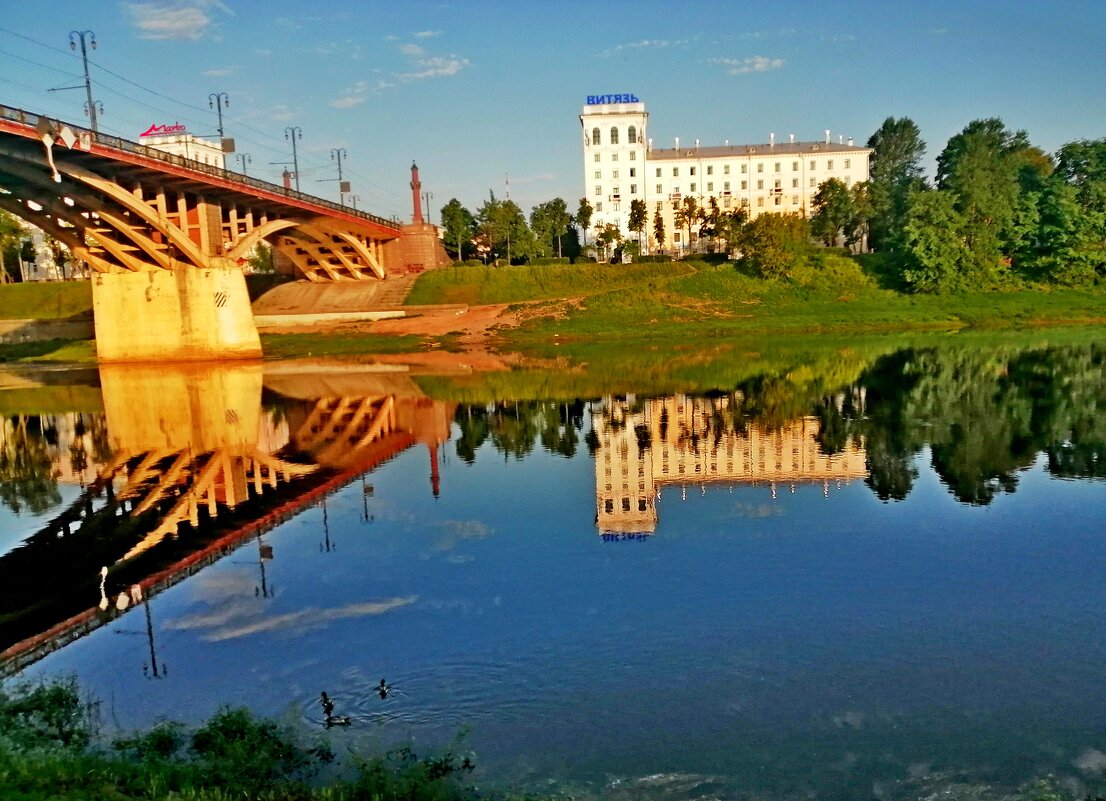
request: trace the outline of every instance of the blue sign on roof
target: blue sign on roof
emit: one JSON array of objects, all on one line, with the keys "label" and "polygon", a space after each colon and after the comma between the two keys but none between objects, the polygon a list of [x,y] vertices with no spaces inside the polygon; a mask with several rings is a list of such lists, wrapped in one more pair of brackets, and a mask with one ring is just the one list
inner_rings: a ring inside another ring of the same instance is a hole
[{"label": "blue sign on roof", "polygon": [[620,94],[588,95],[586,105],[594,105],[616,103],[632,103],[641,102],[635,94],[624,93]]}]

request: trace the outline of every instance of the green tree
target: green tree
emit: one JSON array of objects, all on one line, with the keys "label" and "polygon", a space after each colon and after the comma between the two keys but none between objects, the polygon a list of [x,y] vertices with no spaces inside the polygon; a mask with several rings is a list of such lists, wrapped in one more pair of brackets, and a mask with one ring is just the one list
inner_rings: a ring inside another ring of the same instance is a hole
[{"label": "green tree", "polygon": [[653,219],[653,238],[657,245],[657,250],[663,252],[666,235],[664,220],[660,209],[656,209]]},{"label": "green tree", "polygon": [[638,234],[639,247],[643,239],[644,232],[648,221],[647,208],[644,200],[638,199],[631,200],[628,222],[628,229]]},{"label": "green tree", "polygon": [[744,227],[741,244],[745,263],[762,277],[789,277],[795,267],[805,262],[811,252],[809,222],[799,214],[784,214],[766,213],[759,216]]},{"label": "green tree", "polygon": [[813,200],[813,214],[810,220],[811,232],[827,246],[834,246],[844,231],[852,229],[856,212],[853,195],[844,182],[836,178],[830,178],[821,184]]},{"label": "green tree", "polygon": [[907,204],[907,195],[925,186],[921,161],[926,151],[926,144],[922,138],[918,126],[909,118],[888,117],[866,143],[873,151],[870,161],[869,216],[869,244],[876,250],[895,251],[899,249]]},{"label": "green tree", "polygon": [[275,272],[272,246],[264,242],[260,242],[254,247],[252,252],[247,261],[250,271],[254,273],[258,273],[267,274]]},{"label": "green tree", "polygon": [[586,197],[581,197],[579,203],[578,209],[574,218],[575,223],[581,234],[581,244],[586,247],[588,232],[590,228],[594,210],[592,206],[588,201]]},{"label": "green tree", "polygon": [[692,227],[698,224],[701,220],[702,214],[695,196],[688,196],[683,199],[682,205],[675,211],[675,222],[677,227],[685,227],[687,234],[687,249],[690,250],[691,242],[691,235]]},{"label": "green tree", "polygon": [[0,283],[12,283],[20,280],[22,275],[18,261],[23,240],[25,233],[18,219],[6,211],[0,210]]},{"label": "green tree", "polygon": [[727,253],[732,254],[735,249],[741,246],[744,234],[744,229],[747,222],[747,212],[743,206],[731,212],[722,212],[713,226],[715,238],[723,242]]},{"label": "green tree", "polygon": [[471,239],[475,230],[475,217],[454,197],[441,208],[441,220],[446,242],[456,243],[456,257],[458,261],[463,260],[464,243]]},{"label": "green tree", "polygon": [[609,260],[613,255],[612,251],[616,245],[622,241],[622,235],[617,225],[610,223],[606,223],[598,232],[596,238],[596,244],[601,248],[604,260]]},{"label": "green tree", "polygon": [[952,193],[941,191],[921,191],[911,194],[904,230],[904,279],[915,291],[938,292],[962,289],[967,286],[971,254],[963,239],[964,220],[957,210]]},{"label": "green tree", "polygon": [[514,259],[525,259],[537,254],[538,246],[533,234],[528,225],[522,211],[514,201],[507,200],[503,201],[499,200],[490,191],[489,198],[477,212],[476,216],[479,226],[478,233],[484,236],[494,251],[504,256],[509,263]]}]

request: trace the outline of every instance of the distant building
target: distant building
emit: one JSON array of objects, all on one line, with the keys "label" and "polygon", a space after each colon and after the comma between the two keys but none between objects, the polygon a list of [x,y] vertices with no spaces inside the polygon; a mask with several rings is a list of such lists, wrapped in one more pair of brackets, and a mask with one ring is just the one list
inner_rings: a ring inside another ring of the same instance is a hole
[{"label": "distant building", "polygon": [[648,216],[645,235],[654,251],[653,217],[660,210],[666,232],[665,250],[685,251],[696,245],[697,231],[693,226],[689,243],[686,230],[676,224],[674,214],[686,197],[694,197],[700,207],[709,208],[713,198],[723,212],[745,207],[751,220],[763,213],[797,213],[807,216],[820,183],[835,177],[849,186],[869,179],[870,148],[854,145],[852,138],[833,140],[828,130],[820,141],[797,141],[790,133],[783,142],[770,135],[768,143],[703,145],[698,140],[674,142],[673,148],[655,148],[648,135],[646,106],[633,95],[590,96],[581,113],[585,196],[594,207],[593,230],[609,224],[617,225],[624,237],[630,235],[628,222],[631,201],[644,200]]},{"label": "distant building", "polygon": [[149,129],[140,135],[139,142],[148,147],[220,168],[225,170],[225,156],[221,141],[212,142],[187,132],[186,128],[178,123],[173,125],[160,125],[152,124]]}]

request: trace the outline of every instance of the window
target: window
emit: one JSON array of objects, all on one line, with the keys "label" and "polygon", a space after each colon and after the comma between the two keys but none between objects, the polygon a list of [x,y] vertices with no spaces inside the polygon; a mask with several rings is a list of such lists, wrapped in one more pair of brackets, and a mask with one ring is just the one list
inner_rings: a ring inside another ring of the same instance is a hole
[{"label": "window", "polygon": [[636,160],[636,151],[631,151],[629,154],[629,160],[634,161]]},{"label": "window", "polygon": [[713,182],[708,182],[707,185],[706,191],[709,192],[713,192],[714,190],[714,186]]},{"label": "window", "polygon": [[827,163],[826,169],[829,170],[833,170],[833,160],[828,160]]},{"label": "window", "polygon": [[619,172],[617,169],[612,171],[612,179],[618,179],[619,177]]},{"label": "window", "polygon": [[595,153],[594,156],[594,162],[599,163],[601,159],[601,157],[600,153]]},{"label": "window", "polygon": [[707,175],[713,175],[713,166],[708,164],[707,169]]},{"label": "window", "polygon": [[778,190],[781,189],[781,180],[777,178],[774,182],[774,189]]},{"label": "window", "polygon": [[690,192],[695,193],[697,190],[697,184],[693,182],[693,183],[690,184]]},{"label": "window", "polygon": [[690,169],[690,175],[692,175],[692,176],[696,175],[696,167],[692,166]]},{"label": "window", "polygon": [[731,165],[727,164],[723,166],[723,171],[725,175],[729,175],[730,173],[730,166]]},{"label": "window", "polygon": [[627,140],[628,144],[637,144],[637,134],[635,126],[629,126],[627,133]]},{"label": "window", "polygon": [[597,181],[601,179],[601,171],[597,169],[594,173],[594,177]]},{"label": "window", "polygon": [[594,190],[594,194],[597,196],[601,196],[602,194],[602,190],[600,185],[596,185]]},{"label": "window", "polygon": [[677,195],[681,194],[680,188],[677,184],[672,187],[672,193]]},{"label": "window", "polygon": [[782,199],[782,198],[778,195],[774,197],[774,205],[779,206],[781,205]]},{"label": "window", "polygon": [[793,195],[792,198],[792,205],[799,205],[799,195]]},{"label": "window", "polygon": [[727,196],[723,198],[723,207],[727,209],[731,207],[731,198]]},{"label": "window", "polygon": [[612,153],[611,156],[611,160],[616,163],[619,159],[618,158],[619,154],[617,153]]},{"label": "window", "polygon": [[741,168],[741,174],[746,174],[747,172],[747,165],[742,163]]},{"label": "window", "polygon": [[612,195],[616,197],[620,196],[620,191],[618,186],[614,186],[612,190]]},{"label": "window", "polygon": [[809,164],[809,169],[813,172],[816,168],[816,162],[815,160],[811,160]]},{"label": "window", "polygon": [[797,178],[793,178],[792,183],[792,188],[798,188],[799,186],[799,179]]},{"label": "window", "polygon": [[636,195],[637,193],[637,185],[635,184],[631,184],[630,187],[630,194],[632,195]]},{"label": "window", "polygon": [[757,187],[755,187],[759,190],[763,190],[764,188],[764,181],[762,180],[758,180],[757,183]]},{"label": "window", "polygon": [[812,177],[809,180],[809,184],[810,188],[816,188],[817,184],[816,183],[816,178]]},{"label": "window", "polygon": [[774,171],[778,173],[779,172],[781,172],[781,163],[779,162],[775,162],[774,165]]},{"label": "window", "polygon": [[764,170],[764,164],[762,163],[758,163],[757,166],[757,172],[761,174]]},{"label": "window", "polygon": [[[602,212],[602,201],[595,203],[595,212]],[[596,228],[600,227],[601,222],[598,218],[593,222]]]},{"label": "window", "polygon": [[620,203],[616,202],[612,203],[613,211],[617,212],[620,211]]},{"label": "window", "polygon": [[730,183],[731,182],[727,181],[723,183],[723,191],[728,192],[730,191]]},{"label": "window", "polygon": [[793,161],[792,166],[792,170],[795,171],[799,171],[800,167],[800,162],[798,161]]},{"label": "window", "polygon": [[636,177],[636,168],[630,168],[629,172],[629,176],[632,177]]},{"label": "window", "polygon": [[601,144],[600,133],[600,129],[597,127],[593,128],[592,135],[592,144],[597,145]]},{"label": "window", "polygon": [[679,173],[679,169],[678,167],[674,167],[672,173],[673,177],[678,177]]},{"label": "window", "polygon": [[656,184],[655,189],[655,193],[659,195],[659,194],[663,194],[663,186],[660,184]]},{"label": "window", "polygon": [[763,207],[764,205],[764,197],[758,197],[757,200],[757,206],[759,207]]},{"label": "window", "polygon": [[741,183],[741,189],[743,190],[747,190],[748,188],[748,181],[746,180],[742,180]]},{"label": "window", "polygon": [[612,126],[610,133],[610,144],[618,144],[619,142],[618,130],[617,127]]},{"label": "window", "polygon": [[681,242],[681,232],[677,231],[673,233],[673,239],[674,243],[678,243],[677,244]]},{"label": "window", "polygon": [[746,208],[749,206],[749,199],[747,198],[741,198],[741,199],[740,203],[741,207]]},{"label": "window", "polygon": [[657,169],[656,167],[656,177],[662,177],[662,169],[658,167]]}]

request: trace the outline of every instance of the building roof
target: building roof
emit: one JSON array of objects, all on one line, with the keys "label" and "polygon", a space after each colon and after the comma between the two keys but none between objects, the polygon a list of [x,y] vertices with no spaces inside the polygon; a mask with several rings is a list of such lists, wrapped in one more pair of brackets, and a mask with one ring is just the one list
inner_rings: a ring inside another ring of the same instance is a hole
[{"label": "building roof", "polygon": [[868,153],[872,152],[872,148],[860,146],[821,141],[809,141],[789,143],[737,144],[718,146],[670,148],[672,149],[654,148],[648,151],[648,160],[670,160],[694,158],[741,158],[751,156],[764,156],[775,155],[786,156],[861,152]]}]

